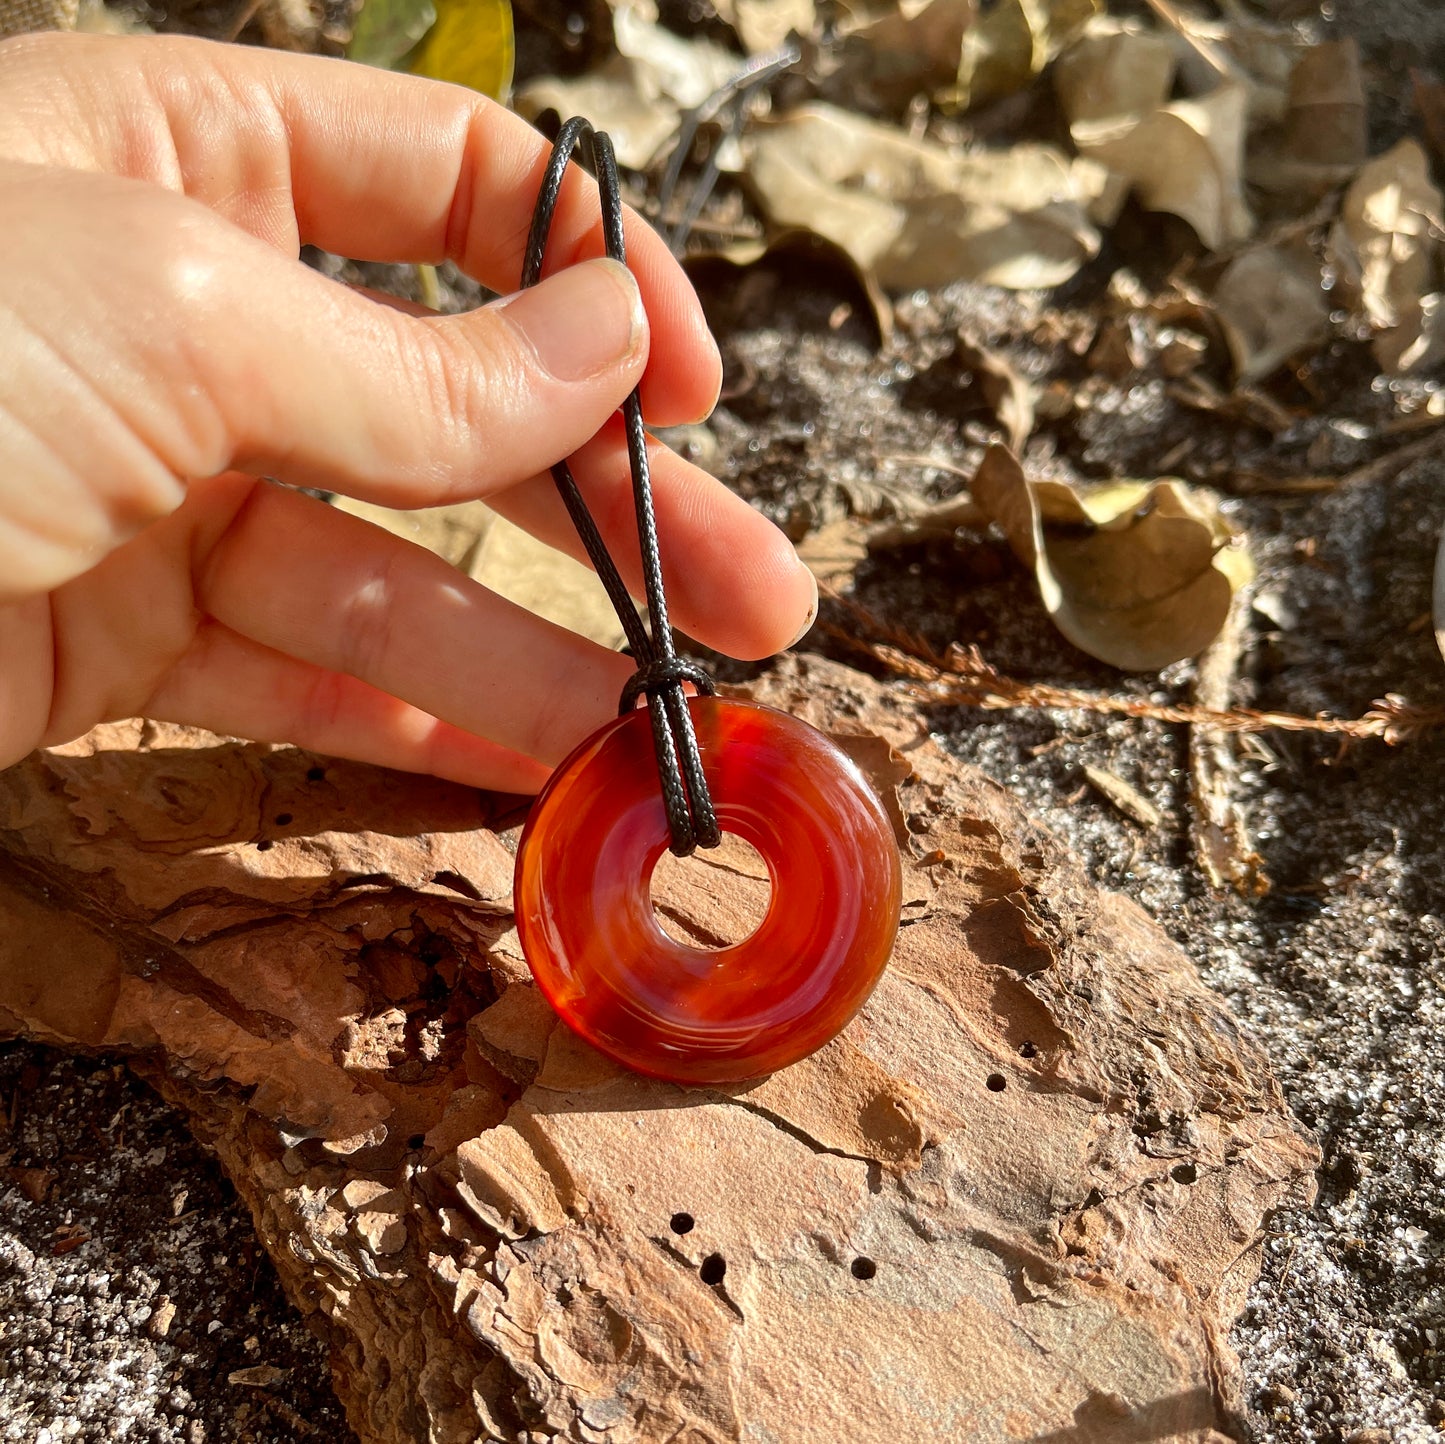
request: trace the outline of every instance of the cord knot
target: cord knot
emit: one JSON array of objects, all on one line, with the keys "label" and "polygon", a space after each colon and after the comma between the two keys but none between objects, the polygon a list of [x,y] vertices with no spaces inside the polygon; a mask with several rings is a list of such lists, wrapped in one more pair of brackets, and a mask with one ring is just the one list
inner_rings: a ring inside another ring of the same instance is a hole
[{"label": "cord knot", "polygon": [[669,688],[691,681],[696,687],[700,695],[713,695],[716,687],[707,671],[699,665],[674,654],[666,656],[658,656],[638,669],[625,685],[620,699],[619,714],[625,714],[634,708],[639,697],[645,693],[651,700]]}]

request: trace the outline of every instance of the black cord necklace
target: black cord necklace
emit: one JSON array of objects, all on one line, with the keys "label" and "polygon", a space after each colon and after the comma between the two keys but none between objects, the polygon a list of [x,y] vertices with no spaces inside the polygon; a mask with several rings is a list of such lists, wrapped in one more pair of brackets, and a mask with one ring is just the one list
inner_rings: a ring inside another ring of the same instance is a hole
[{"label": "black cord necklace", "polygon": [[[713,695],[714,685],[706,670],[677,655],[668,616],[639,392],[635,389],[622,403],[647,604],[652,626],[651,637],[618,572],[566,461],[552,466],[552,476],[621,623],[639,667],[620,695],[619,713],[626,713],[646,694],[673,854],[681,856],[719,844],[720,830],[704,774],[695,733],[682,683],[691,681],[702,695]],[[622,201],[614,151],[609,137],[579,116],[564,123],[557,138],[539,192],[528,239],[522,276],[523,288],[539,281],[548,237],[566,170],[579,143],[588,142],[599,191],[607,256],[626,264]]]}]

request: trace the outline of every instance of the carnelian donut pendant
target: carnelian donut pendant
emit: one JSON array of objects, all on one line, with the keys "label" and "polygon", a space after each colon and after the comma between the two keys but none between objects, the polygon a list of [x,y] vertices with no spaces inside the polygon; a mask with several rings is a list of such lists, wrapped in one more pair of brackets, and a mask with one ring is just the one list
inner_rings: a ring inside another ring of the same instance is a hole
[{"label": "carnelian donut pendant", "polygon": [[514,902],[521,944],[537,983],[561,1018],[593,1045],[630,1069],[680,1083],[736,1082],[767,1074],[810,1054],[837,1033],[868,998],[890,955],[900,913],[900,864],[892,826],[859,769],[829,738],[794,717],[753,703],[699,696],[688,700],[709,790],[722,828],[756,847],[771,874],[772,894],[763,922],[745,941],[713,952],[670,939],[654,916],[650,887],[653,869],[668,847],[668,823],[660,794],[653,736],[646,708],[626,713],[591,736],[559,767],[533,807],[517,853]]}]

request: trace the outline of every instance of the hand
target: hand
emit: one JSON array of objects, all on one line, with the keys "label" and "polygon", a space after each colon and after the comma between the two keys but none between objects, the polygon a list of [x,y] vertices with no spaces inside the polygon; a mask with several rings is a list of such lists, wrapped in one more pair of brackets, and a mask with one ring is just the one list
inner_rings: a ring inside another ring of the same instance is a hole
[{"label": "hand", "polygon": [[[611,415],[640,377],[648,422],[665,425],[704,417],[716,399],[721,367],[694,293],[660,242],[636,216],[628,216],[629,274],[602,256],[595,186],[573,171],[562,191],[542,285],[461,317],[414,316],[323,278],[296,259],[308,242],[359,259],[456,264],[497,291],[515,287],[546,143],[506,110],[462,89],[340,62],[183,40],[42,36],[0,44],[0,767],[114,717],[144,715],[507,789],[532,790],[571,747],[612,715],[632,663],[496,597],[424,550],[264,476],[406,508],[480,497],[560,550],[582,553],[545,468],[567,454],[630,588],[641,589],[625,450]],[[756,658],[785,647],[810,617],[817,593],[783,535],[715,481],[658,445],[653,472],[673,616],[681,629],[725,653]]]}]

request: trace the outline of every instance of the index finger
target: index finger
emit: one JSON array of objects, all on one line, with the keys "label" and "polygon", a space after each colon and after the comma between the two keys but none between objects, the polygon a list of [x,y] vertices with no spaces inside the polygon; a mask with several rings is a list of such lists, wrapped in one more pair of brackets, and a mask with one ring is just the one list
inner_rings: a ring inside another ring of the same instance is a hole
[{"label": "index finger", "polygon": [[[501,106],[464,88],[335,60],[183,38],[66,35],[28,38],[0,49],[0,155],[127,175],[182,191],[289,254],[308,243],[359,260],[437,263],[448,259],[495,291],[517,288],[531,213],[550,148],[540,133]],[[641,385],[648,420],[663,425],[703,417],[717,399],[721,364],[693,288],[657,234],[630,209],[625,224],[629,265],[637,279],[652,329],[652,357]],[[547,272],[605,253],[595,183],[572,167],[560,194],[547,254]]]}]

